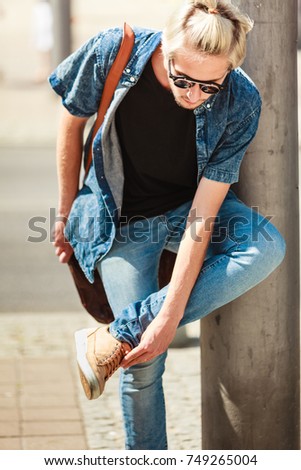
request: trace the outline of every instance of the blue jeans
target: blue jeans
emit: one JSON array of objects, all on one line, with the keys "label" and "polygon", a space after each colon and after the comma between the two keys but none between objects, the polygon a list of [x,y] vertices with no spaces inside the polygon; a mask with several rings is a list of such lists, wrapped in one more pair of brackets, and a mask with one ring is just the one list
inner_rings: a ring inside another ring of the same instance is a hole
[{"label": "blue jeans", "polygon": [[[158,283],[158,268],[161,254],[164,248],[176,253],[183,235],[191,202],[187,202],[176,209],[156,217],[137,221],[121,227],[117,234],[111,251],[97,266],[103,281],[107,296],[115,316],[115,320],[110,327],[111,334],[120,341],[125,341],[134,347],[138,344],[143,332],[160,310],[166,296],[168,285],[159,290]],[[267,277],[282,261],[285,251],[285,242],[273,224],[256,212],[243,204],[230,189],[215,221],[214,230],[204,263],[191,294],[183,317],[179,326],[198,320],[246,292]],[[167,449],[164,394],[162,384],[162,377],[165,366],[166,352],[149,362],[137,365],[122,371],[120,384],[121,400],[126,436],[126,449]]]}]

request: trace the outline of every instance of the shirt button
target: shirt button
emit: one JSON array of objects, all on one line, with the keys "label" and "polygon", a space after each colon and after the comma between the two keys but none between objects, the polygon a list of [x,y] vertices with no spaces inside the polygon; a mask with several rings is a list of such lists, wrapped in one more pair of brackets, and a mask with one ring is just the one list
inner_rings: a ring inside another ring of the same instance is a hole
[{"label": "shirt button", "polygon": [[126,70],[127,73],[130,73],[131,70],[128,68]]},{"label": "shirt button", "polygon": [[206,105],[207,109],[210,109],[211,107],[211,105],[209,103]]},{"label": "shirt button", "polygon": [[130,81],[133,82],[135,82],[135,78],[134,77],[130,77]]}]

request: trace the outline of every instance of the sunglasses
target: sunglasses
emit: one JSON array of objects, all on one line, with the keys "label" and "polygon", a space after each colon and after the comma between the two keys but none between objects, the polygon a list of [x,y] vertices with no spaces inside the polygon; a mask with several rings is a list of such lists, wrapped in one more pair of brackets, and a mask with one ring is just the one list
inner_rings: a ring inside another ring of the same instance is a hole
[{"label": "sunglasses", "polygon": [[191,79],[185,76],[177,76],[172,74],[171,69],[171,65],[172,59],[170,59],[168,63],[169,73],[169,78],[173,80],[174,85],[181,89],[185,89],[192,88],[196,84],[198,84],[202,92],[209,94],[215,94],[224,89],[226,86],[210,81],[202,81]]}]

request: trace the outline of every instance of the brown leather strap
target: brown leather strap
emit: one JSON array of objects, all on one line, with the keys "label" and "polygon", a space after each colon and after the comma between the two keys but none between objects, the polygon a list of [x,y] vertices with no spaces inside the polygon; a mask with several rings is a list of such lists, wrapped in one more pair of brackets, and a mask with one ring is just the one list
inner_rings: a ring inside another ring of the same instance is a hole
[{"label": "brown leather strap", "polygon": [[124,23],[123,38],[118,53],[106,79],[98,112],[93,129],[91,142],[85,168],[85,177],[86,177],[92,162],[92,153],[93,141],[98,130],[103,123],[104,117],[113,97],[114,93],[125,67],[129,60],[134,44],[135,37],[132,29],[128,24]]}]

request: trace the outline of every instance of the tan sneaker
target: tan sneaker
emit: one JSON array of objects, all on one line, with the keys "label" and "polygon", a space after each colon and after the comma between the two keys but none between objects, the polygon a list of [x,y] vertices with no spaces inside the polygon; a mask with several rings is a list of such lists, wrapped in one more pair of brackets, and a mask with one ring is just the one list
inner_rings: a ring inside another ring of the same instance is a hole
[{"label": "tan sneaker", "polygon": [[118,369],[128,347],[128,345],[117,340],[110,334],[108,326],[104,327],[100,327],[79,330],[75,334],[75,338],[77,354],[77,359],[80,375],[81,382],[86,395],[89,400],[98,398],[104,392],[105,383],[112,374]]}]

